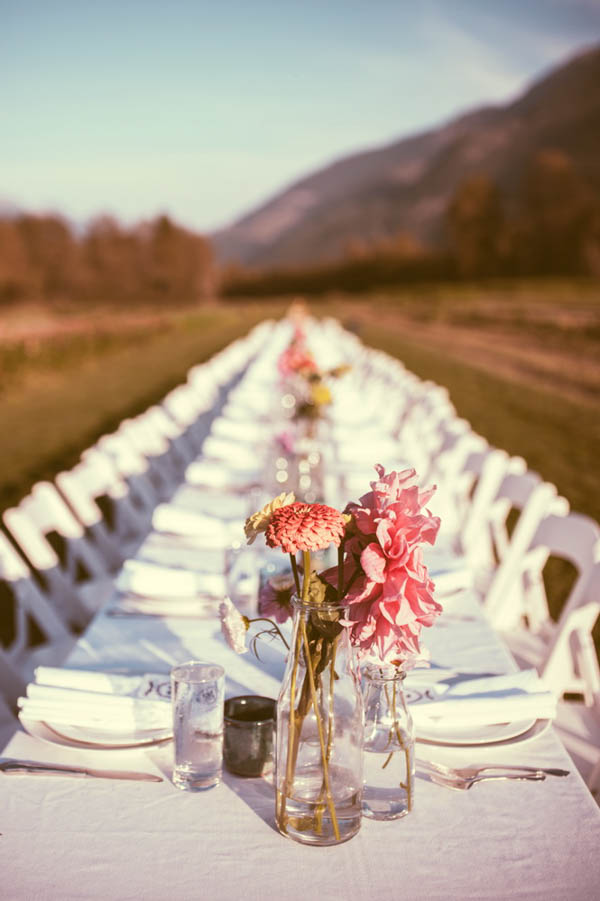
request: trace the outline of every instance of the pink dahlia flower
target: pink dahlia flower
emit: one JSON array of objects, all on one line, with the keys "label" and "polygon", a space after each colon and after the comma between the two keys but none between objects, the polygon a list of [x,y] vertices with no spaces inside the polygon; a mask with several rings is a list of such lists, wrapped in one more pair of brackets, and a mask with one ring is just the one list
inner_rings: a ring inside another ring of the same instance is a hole
[{"label": "pink dahlia flower", "polygon": [[423,562],[421,547],[423,543],[434,544],[441,521],[424,509],[435,489],[420,491],[415,484],[416,474],[413,469],[385,474],[383,467],[377,465],[378,480],[371,483],[372,490],[347,508],[353,518],[355,529],[346,546],[349,555],[355,562],[355,577],[345,583],[350,585],[346,597],[348,605],[347,619],[352,641],[362,658],[387,663],[413,659],[420,654],[419,639],[422,626],[431,626],[443,609],[433,598],[434,585]]},{"label": "pink dahlia flower", "polygon": [[280,508],[273,513],[266,531],[266,542],[271,547],[281,547],[284,552],[294,554],[298,551],[314,551],[325,549],[331,543],[339,546],[345,531],[345,520],[341,513],[333,508],[320,504],[308,504],[297,502]]}]

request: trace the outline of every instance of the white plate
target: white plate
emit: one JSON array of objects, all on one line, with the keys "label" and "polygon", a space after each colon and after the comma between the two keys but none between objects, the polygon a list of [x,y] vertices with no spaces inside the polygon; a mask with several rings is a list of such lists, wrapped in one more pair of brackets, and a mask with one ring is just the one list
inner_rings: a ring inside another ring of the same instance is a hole
[{"label": "white plate", "polygon": [[528,720],[508,723],[450,729],[428,727],[424,729],[420,729],[417,735],[417,741],[430,744],[450,746],[472,746],[496,744],[508,744],[525,742],[537,737],[549,728],[551,721],[547,719]]},{"label": "white plate", "polygon": [[169,729],[135,731],[129,735],[94,729],[63,725],[53,725],[46,722],[21,718],[22,725],[29,734],[44,741],[70,748],[105,750],[119,750],[136,749],[154,746],[172,740],[172,735]]}]

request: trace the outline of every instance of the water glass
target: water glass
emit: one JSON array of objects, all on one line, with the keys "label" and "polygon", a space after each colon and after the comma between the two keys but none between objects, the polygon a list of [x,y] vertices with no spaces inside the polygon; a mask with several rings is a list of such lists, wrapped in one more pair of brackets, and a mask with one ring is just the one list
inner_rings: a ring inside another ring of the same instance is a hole
[{"label": "water glass", "polygon": [[191,661],[174,667],[171,672],[174,742],[174,757],[173,784],[182,790],[197,791],[208,789],[218,784],[222,775],[224,683],[225,672],[223,667],[217,664]]},{"label": "water glass", "polygon": [[225,550],[225,582],[227,595],[242,613],[251,615],[255,613],[257,603],[259,584],[259,563],[256,549],[236,542]]}]

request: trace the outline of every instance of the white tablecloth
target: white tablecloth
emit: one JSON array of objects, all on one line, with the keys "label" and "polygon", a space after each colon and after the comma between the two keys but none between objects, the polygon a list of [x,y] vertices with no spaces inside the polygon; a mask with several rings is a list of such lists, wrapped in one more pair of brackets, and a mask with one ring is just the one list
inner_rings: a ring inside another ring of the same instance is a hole
[{"label": "white tablecloth", "polygon": [[[0,861],[3,898],[12,899],[101,899],[105,901],[182,899],[306,899],[448,899],[596,899],[600,882],[600,812],[551,729],[532,742],[485,749],[443,749],[418,743],[417,756],[461,765],[481,761],[559,766],[571,769],[570,777],[537,783],[488,783],[462,793],[439,787],[418,773],[415,810],[403,820],[386,823],[365,820],[357,837],[338,847],[316,848],[302,846],[280,836],[274,825],[272,788],[266,781],[238,778],[225,773],[222,785],[198,795],[179,791],[169,782],[171,745],[146,752],[85,752],[56,747],[20,732],[13,736],[4,755],[164,773],[166,780],[161,784],[38,777],[0,777]],[[69,659],[72,666],[136,672],[169,672],[168,659],[204,658],[223,663],[227,672],[227,695],[254,692],[276,696],[282,669],[282,658],[272,651],[261,665],[250,653],[238,658],[223,642],[217,620],[113,618],[98,616]],[[435,663],[491,671],[511,670],[513,664],[507,652],[486,622],[454,619],[450,615],[425,635]],[[453,612],[474,611],[467,597]]]}]

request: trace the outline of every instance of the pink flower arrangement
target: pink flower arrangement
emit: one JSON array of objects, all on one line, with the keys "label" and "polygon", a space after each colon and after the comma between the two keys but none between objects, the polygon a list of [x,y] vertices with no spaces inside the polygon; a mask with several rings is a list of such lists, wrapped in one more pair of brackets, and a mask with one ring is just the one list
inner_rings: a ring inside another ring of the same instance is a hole
[{"label": "pink flower arrangement", "polygon": [[[420,655],[419,637],[422,627],[432,625],[443,609],[433,596],[434,585],[423,562],[421,544],[434,544],[440,525],[440,519],[431,515],[425,508],[435,489],[420,491],[416,485],[416,473],[412,469],[386,474],[382,466],[375,466],[379,479],[371,483],[371,491],[345,509],[352,518],[352,526],[345,548],[347,554],[344,571],[350,573],[344,597],[348,607],[347,622],[351,632],[351,640],[361,659],[384,664],[408,664]],[[337,581],[337,570],[331,570],[323,576],[330,582]]]},{"label": "pink flower arrangement", "polygon": [[[301,550],[304,556],[304,572],[310,574],[310,564],[305,555],[333,544],[338,548],[338,565],[316,577],[324,584],[328,598],[335,594],[336,600],[346,606],[344,624],[350,631],[350,638],[362,662],[410,666],[421,656],[420,639],[422,628],[432,626],[443,607],[434,599],[434,584],[423,561],[422,544],[434,545],[440,525],[439,518],[431,515],[425,507],[436,489],[420,490],[416,483],[416,472],[412,469],[386,474],[382,466],[376,465],[378,478],[371,483],[371,490],[356,502],[348,503],[344,514],[326,505],[295,502],[268,505],[262,512],[262,526],[268,545],[290,554],[298,595],[300,586],[296,555]],[[266,585],[261,599],[261,614],[272,616],[279,624],[291,615],[291,605]]]}]

